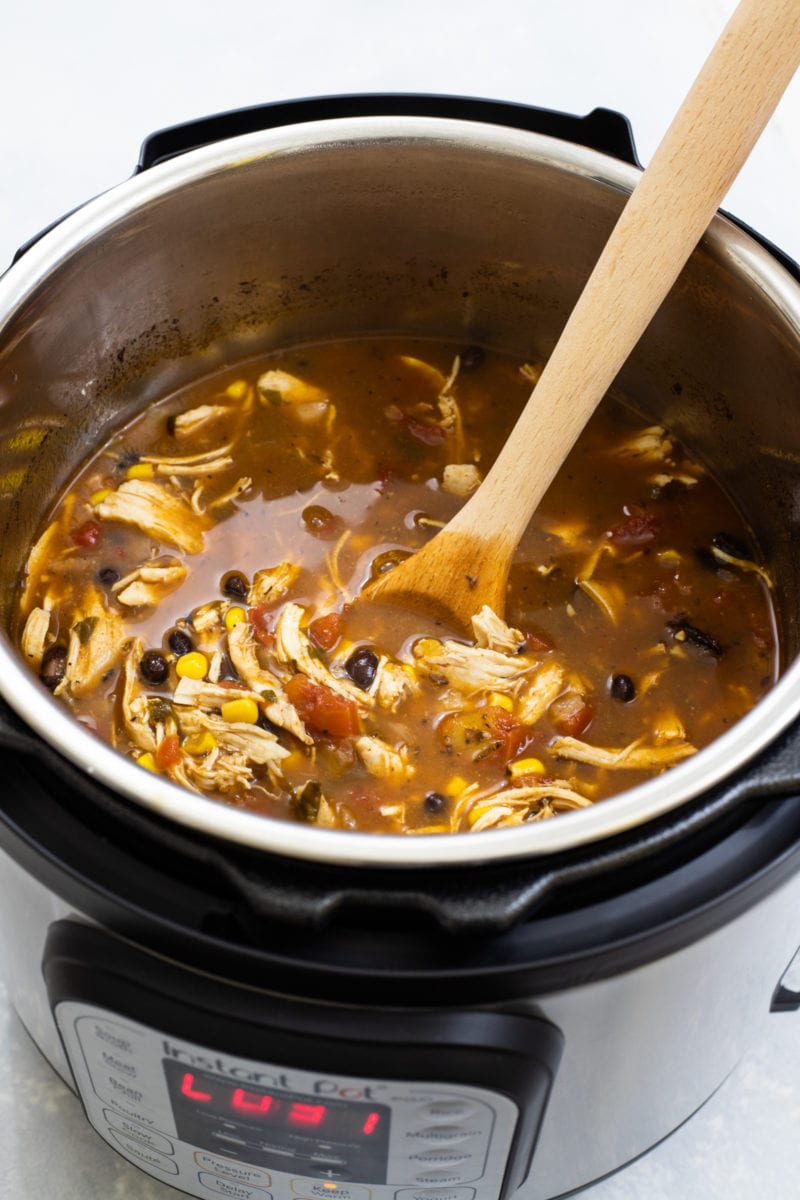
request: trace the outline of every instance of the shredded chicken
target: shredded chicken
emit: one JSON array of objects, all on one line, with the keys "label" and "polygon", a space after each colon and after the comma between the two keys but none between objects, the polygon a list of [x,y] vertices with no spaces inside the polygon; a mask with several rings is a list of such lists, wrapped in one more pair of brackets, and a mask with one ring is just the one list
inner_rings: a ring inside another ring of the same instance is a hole
[{"label": "shredded chicken", "polygon": [[380,659],[371,691],[375,698],[379,707],[395,712],[409,699],[420,693],[420,686],[412,667],[406,664],[398,663],[384,657]]},{"label": "shredded chicken", "polygon": [[300,627],[305,615],[304,608],[291,602],[285,605],[278,618],[275,629],[275,655],[279,662],[292,666],[316,683],[326,686],[339,695],[355,701],[361,708],[371,700],[368,694],[348,680],[334,675],[319,658],[314,655],[306,634]]},{"label": "shredded chicken", "polygon": [[290,404],[294,413],[300,420],[306,423],[316,422],[329,415],[332,406],[326,393],[321,389],[285,371],[272,369],[262,374],[257,381],[258,394],[262,404]]},{"label": "shredded chicken", "polygon": [[572,737],[559,737],[550,743],[549,750],[555,756],[610,769],[657,769],[669,766],[696,753],[696,747],[686,741],[674,740],[658,745],[647,745],[643,739],[637,739],[624,748],[608,748],[595,746]]},{"label": "shredded chicken", "polygon": [[618,457],[640,459],[647,462],[662,462],[667,461],[674,447],[674,442],[662,425],[653,425],[642,430],[627,440],[617,445],[614,452]]},{"label": "shredded chicken", "polygon": [[465,498],[477,489],[481,482],[481,474],[473,464],[449,464],[443,469],[442,490],[451,494]]},{"label": "shredded chicken", "polygon": [[95,588],[89,588],[74,614],[75,621],[70,632],[64,677],[53,692],[57,695],[68,692],[74,696],[86,695],[98,685],[107,671],[115,666],[120,656],[124,633],[123,623],[119,614],[105,608],[101,595]]},{"label": "shredded chicken", "polygon": [[132,742],[144,752],[154,752],[157,746],[155,733],[150,723],[150,710],[146,697],[142,696],[139,683],[138,668],[143,652],[143,642],[138,637],[130,642],[125,653],[123,667],[123,676],[124,684],[121,705],[124,727]]},{"label": "shredded chicken", "polygon": [[180,496],[170,493],[160,484],[147,480],[133,479],[124,482],[95,506],[95,513],[103,519],[118,521],[136,526],[156,539],[166,542],[188,553],[195,554],[203,549],[204,533],[210,526],[208,521],[193,511],[189,504]]},{"label": "shredded chicken", "polygon": [[492,650],[450,641],[438,643],[440,650],[417,643],[414,648],[418,668],[436,682],[441,681],[468,696],[487,690],[507,690],[518,683],[535,665],[523,656],[517,655],[513,657]]},{"label": "shredded chicken", "polygon": [[292,753],[282,746],[273,733],[256,725],[237,722],[226,722],[222,718],[193,709],[188,709],[177,714],[182,733],[188,736],[209,732],[224,752],[240,754],[249,762],[268,766],[271,770],[279,773],[280,763]]},{"label": "shredded chicken", "polygon": [[288,592],[300,574],[300,568],[296,565],[289,562],[283,562],[274,567],[256,571],[248,595],[248,605],[253,606],[275,603]]},{"label": "shredded chicken", "polygon": [[488,605],[484,605],[479,612],[472,617],[472,628],[476,643],[479,647],[489,649],[503,654],[512,655],[520,653],[524,647],[524,637],[520,631],[511,627],[491,609]]},{"label": "shredded chicken", "polygon": [[356,739],[355,748],[366,769],[375,777],[388,779],[396,783],[403,783],[414,776],[414,768],[408,759],[408,752],[405,747],[395,750],[376,736],[365,735]]},{"label": "shredded chicken", "polygon": [[181,706],[191,706],[210,709],[220,709],[222,705],[236,699],[251,699],[261,706],[262,696],[246,686],[228,685],[224,687],[206,680],[199,680],[183,677],[178,682],[173,695],[174,702]]},{"label": "shredded chicken", "polygon": [[20,604],[20,610],[23,614],[27,613],[40,578],[44,576],[47,568],[53,558],[61,529],[61,519],[51,522],[36,542],[29,553],[25,568],[26,576],[25,589]]},{"label": "shredded chicken", "polygon": [[217,448],[189,456],[164,456],[142,455],[141,461],[153,465],[156,474],[170,476],[190,475],[195,476],[216,474],[226,470],[234,463],[231,456],[232,444],[227,444]]},{"label": "shredded chicken", "polygon": [[153,562],[144,564],[112,586],[118,602],[128,607],[149,606],[155,605],[186,578],[187,570],[183,564],[175,560],[164,562]]},{"label": "shredded chicken", "polygon": [[523,725],[533,726],[542,718],[552,702],[556,699],[563,689],[565,680],[565,671],[562,665],[555,661],[548,661],[543,664],[530,679],[526,681],[518,693],[516,715]]},{"label": "shredded chicken", "polygon": [[44,654],[51,621],[51,612],[43,608],[35,607],[30,612],[26,621],[21,638],[21,648],[23,655],[31,667],[38,671],[41,665]]},{"label": "shredded chicken", "polygon": [[228,405],[209,405],[205,404],[185,411],[174,416],[172,420],[172,429],[176,437],[180,438],[193,436],[200,430],[226,416],[232,411]]},{"label": "shredded chicken", "polygon": [[276,725],[287,730],[305,744],[311,744],[312,740],[298,714],[283,692],[280,682],[268,671],[261,666],[258,658],[257,645],[248,624],[242,621],[228,633],[228,651],[235,670],[246,686],[264,698],[265,716]]}]

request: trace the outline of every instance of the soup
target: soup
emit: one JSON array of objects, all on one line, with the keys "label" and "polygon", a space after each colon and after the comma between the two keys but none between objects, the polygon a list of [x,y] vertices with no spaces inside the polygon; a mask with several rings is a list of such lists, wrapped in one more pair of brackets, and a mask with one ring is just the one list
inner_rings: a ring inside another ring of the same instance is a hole
[{"label": "soup", "polygon": [[620,399],[606,398],[552,485],[520,545],[510,577],[506,621],[486,608],[473,619],[472,636],[362,597],[364,585],[435,535],[481,482],[536,380],[539,368],[481,348],[375,338],[306,346],[238,365],[164,399],[147,410],[89,460],[57,503],[28,560],[17,631],[23,657],[75,718],[142,766],[206,796],[270,816],[335,828],[412,834],[478,831],[539,820],[596,803],[689,757],[738,720],[775,681],[778,657],[769,581],[743,519],[723,489],[665,428],[649,424]]}]

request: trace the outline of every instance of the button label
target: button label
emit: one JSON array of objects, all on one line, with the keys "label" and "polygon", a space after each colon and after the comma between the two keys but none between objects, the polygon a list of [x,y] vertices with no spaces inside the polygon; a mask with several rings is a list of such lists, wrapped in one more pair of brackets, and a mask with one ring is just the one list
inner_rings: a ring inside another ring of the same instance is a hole
[{"label": "button label", "polygon": [[272,1200],[271,1194],[262,1188],[237,1182],[204,1172],[200,1172],[197,1179],[203,1187],[213,1194],[227,1197],[231,1200]]},{"label": "button label", "polygon": [[103,1114],[111,1129],[115,1130],[120,1133],[133,1136],[151,1148],[171,1155],[175,1153],[173,1144],[161,1134],[151,1129],[146,1128],[120,1114],[106,1108]]},{"label": "button label", "polygon": [[305,1200],[370,1200],[372,1194],[370,1188],[356,1184],[334,1183],[328,1180],[300,1179],[291,1179],[291,1191]]},{"label": "button label", "polygon": [[164,1173],[177,1175],[179,1171],[177,1163],[157,1152],[148,1148],[132,1138],[110,1128],[109,1133],[111,1137],[120,1147],[126,1157],[136,1159]]},{"label": "button label", "polygon": [[395,1200],[474,1200],[476,1189],[469,1187],[454,1187],[450,1188],[407,1188],[398,1190],[395,1194]]},{"label": "button label", "polygon": [[219,1157],[209,1153],[197,1150],[194,1155],[194,1159],[198,1167],[206,1171],[233,1181],[245,1184],[258,1185],[264,1188],[270,1187],[272,1180],[271,1174],[256,1167],[230,1159]]}]

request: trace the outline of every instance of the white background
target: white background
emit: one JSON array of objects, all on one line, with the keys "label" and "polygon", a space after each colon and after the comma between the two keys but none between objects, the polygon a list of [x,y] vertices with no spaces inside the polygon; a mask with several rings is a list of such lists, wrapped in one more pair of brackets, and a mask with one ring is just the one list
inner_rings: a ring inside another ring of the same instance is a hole
[{"label": "white background", "polygon": [[[401,0],[226,0],[72,1],[19,0],[0,9],[2,60],[0,81],[0,272],[19,245],[58,216],[131,174],[143,135],[161,127],[222,110],[278,99],[352,91],[424,91],[493,97],[583,113],[597,106],[617,107],[631,118],[641,158],[646,162],[735,3],[731,0]],[[753,1051],[698,1117],[645,1158],[586,1194],[593,1200],[759,1200],[800,1195],[800,1015],[766,1017],[754,1032]],[[63,1200],[167,1200],[177,1193],[152,1182],[114,1155],[83,1122],[77,1103],[56,1080],[10,1015],[0,987],[0,1175],[2,1200],[32,1200],[54,1195]],[[726,207],[800,260],[800,79],[796,79],[726,202]]]}]

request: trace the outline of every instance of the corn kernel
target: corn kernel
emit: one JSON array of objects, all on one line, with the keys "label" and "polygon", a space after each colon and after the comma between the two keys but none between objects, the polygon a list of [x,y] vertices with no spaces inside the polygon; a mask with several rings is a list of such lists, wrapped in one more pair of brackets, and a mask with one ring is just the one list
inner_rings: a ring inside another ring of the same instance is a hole
[{"label": "corn kernel", "polygon": [[221,707],[221,714],[224,721],[231,723],[238,723],[255,724],[259,717],[259,705],[251,698],[245,697],[224,703]]},{"label": "corn kernel", "polygon": [[513,702],[511,698],[502,693],[496,692],[491,692],[488,698],[488,704],[491,706],[497,706],[502,708],[509,712],[513,711]]},{"label": "corn kernel", "polygon": [[467,782],[462,776],[453,776],[444,788],[445,795],[449,797],[454,797],[459,795],[467,786]]},{"label": "corn kernel", "polygon": [[529,775],[542,775],[546,774],[546,769],[544,764],[537,758],[531,757],[518,760],[508,765],[507,772],[513,780]]},{"label": "corn kernel", "polygon": [[137,764],[143,768],[154,773],[160,773],[153,754],[149,752],[145,752],[136,759]]},{"label": "corn kernel", "polygon": [[191,651],[179,657],[176,663],[176,671],[179,677],[185,677],[197,680],[203,680],[207,673],[209,664],[204,654],[198,651]]},{"label": "corn kernel", "polygon": [[248,390],[248,383],[244,380],[237,380],[230,384],[225,390],[225,395],[235,400],[240,400],[244,398]]},{"label": "corn kernel", "polygon": [[89,501],[91,505],[95,506],[101,504],[111,493],[111,489],[105,488],[98,490],[91,494]]},{"label": "corn kernel", "polygon": [[146,462],[140,462],[132,465],[127,469],[126,476],[127,480],[146,479],[153,479],[155,472],[153,464]]},{"label": "corn kernel", "polygon": [[242,607],[235,606],[227,610],[225,615],[224,622],[227,630],[230,631],[247,619],[245,611]]},{"label": "corn kernel", "polygon": [[421,638],[414,644],[413,651],[416,656],[428,657],[436,654],[440,652],[442,645],[438,639],[430,638]]},{"label": "corn kernel", "polygon": [[202,755],[210,753],[218,744],[216,740],[211,733],[207,731],[206,731],[187,737],[183,744],[183,749],[188,753],[194,755]]}]

